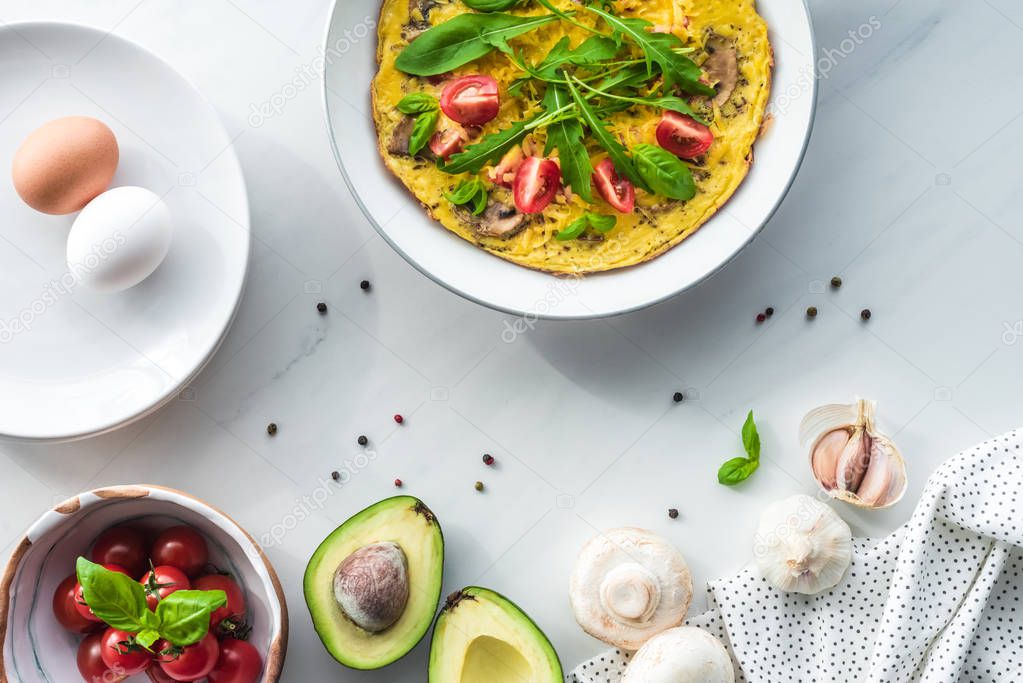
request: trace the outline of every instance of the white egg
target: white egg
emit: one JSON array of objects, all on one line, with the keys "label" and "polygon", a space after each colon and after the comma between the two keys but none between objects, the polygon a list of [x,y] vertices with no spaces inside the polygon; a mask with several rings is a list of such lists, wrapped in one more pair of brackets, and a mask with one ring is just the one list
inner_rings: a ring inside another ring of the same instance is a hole
[{"label": "white egg", "polygon": [[117,292],[133,287],[151,275],[163,261],[169,249],[173,231],[170,211],[160,197],[145,188],[128,186],[112,189],[98,196],[83,209],[73,224],[68,237],[66,253],[68,269],[84,287],[102,292]]}]

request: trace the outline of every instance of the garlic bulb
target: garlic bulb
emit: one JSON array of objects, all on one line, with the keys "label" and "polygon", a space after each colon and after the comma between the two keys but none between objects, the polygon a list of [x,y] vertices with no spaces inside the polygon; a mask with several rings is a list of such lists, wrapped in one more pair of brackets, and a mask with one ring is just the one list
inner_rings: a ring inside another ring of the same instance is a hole
[{"label": "garlic bulb", "polygon": [[649,640],[636,654],[627,666],[622,683],[734,683],[734,668],[728,652],[719,640],[709,633],[694,627],[682,627],[668,630]]},{"label": "garlic bulb", "polygon": [[811,595],[831,588],[838,584],[851,563],[852,553],[852,535],[850,527],[827,505],[807,495],[797,495],[770,505],[762,515],[754,543],[754,554],[759,571],[769,583],[780,590]]},{"label": "garlic bulb", "polygon": [[805,415],[800,428],[800,443],[804,446],[810,442],[810,462],[816,480],[830,496],[859,507],[877,509],[888,507],[900,501],[907,488],[905,464],[901,454],[889,438],[877,431],[875,424],[876,403],[872,401],[860,400],[853,404],[822,406]]},{"label": "garlic bulb", "polygon": [[625,650],[636,650],[654,635],[681,624],[684,619],[692,597],[692,579],[687,565],[680,552],[664,539],[649,531],[633,528],[621,528],[608,531],[590,540],[581,552],[570,580],[570,600],[577,621],[587,633],[607,643]]}]

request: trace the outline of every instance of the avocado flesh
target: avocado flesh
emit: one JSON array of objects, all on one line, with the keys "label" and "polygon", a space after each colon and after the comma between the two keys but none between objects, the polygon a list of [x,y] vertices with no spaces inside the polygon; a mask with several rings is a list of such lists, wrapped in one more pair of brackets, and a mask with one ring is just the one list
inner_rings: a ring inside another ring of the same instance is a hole
[{"label": "avocado flesh", "polygon": [[432,638],[429,671],[429,683],[561,683],[563,679],[562,669],[556,652],[546,636],[526,614],[508,599],[488,589],[469,587],[450,597],[435,625]]},{"label": "avocado flesh", "polygon": [[[340,526],[323,541],[310,559],[304,578],[305,599],[316,631],[328,652],[340,663],[354,669],[377,669],[392,663],[407,654],[424,636],[432,623],[440,597],[443,571],[444,545],[441,529],[435,517],[422,502],[412,496],[399,496],[382,501],[358,513]],[[353,553],[368,545],[388,541],[397,544],[405,554],[408,563],[409,597],[403,613],[392,626],[378,633],[372,633],[359,627],[346,616],[337,603],[333,586],[335,573],[341,563]]]}]

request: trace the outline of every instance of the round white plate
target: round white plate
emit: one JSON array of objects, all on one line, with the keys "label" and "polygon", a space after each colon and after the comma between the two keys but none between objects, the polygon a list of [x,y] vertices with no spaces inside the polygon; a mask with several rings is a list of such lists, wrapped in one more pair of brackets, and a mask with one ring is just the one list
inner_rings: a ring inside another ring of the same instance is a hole
[{"label": "round white plate", "polygon": [[[171,66],[141,47],[111,34],[75,24],[23,23],[0,26],[0,166],[8,176],[0,185],[0,316],[0,436],[25,440],[66,440],[100,434],[148,414],[174,396],[210,358],[230,326],[242,294],[248,264],[250,236],[246,187],[232,144],[211,104]],[[163,197],[174,217],[175,233],[168,257],[151,277],[132,289],[116,294],[97,294],[73,285],[64,259],[67,234],[75,216],[44,216],[21,203],[8,177],[11,160],[22,140],[41,123],[67,115],[88,115],[108,123],[118,138],[122,158],[112,186],[140,185]]]},{"label": "round white plate", "polygon": [[325,44],[324,93],[328,127],[338,162],[346,181],[366,215],[384,239],[425,275],[464,297],[502,311],[541,318],[568,319],[605,317],[643,308],[689,288],[714,273],[746,246],[774,213],[792,183],[804,154],[813,122],[817,92],[814,65],[815,46],[809,12],[803,3],[790,0],[758,0],[758,8],[769,24],[777,62],[771,108],[776,118],[769,132],[756,144],[753,171],[729,203],[693,236],[664,255],[640,266],[578,279],[560,279],[506,262],[460,239],[427,217],[424,211],[387,172],[378,155],[370,108],[370,85],[376,70],[376,24],[381,0],[336,0]]}]

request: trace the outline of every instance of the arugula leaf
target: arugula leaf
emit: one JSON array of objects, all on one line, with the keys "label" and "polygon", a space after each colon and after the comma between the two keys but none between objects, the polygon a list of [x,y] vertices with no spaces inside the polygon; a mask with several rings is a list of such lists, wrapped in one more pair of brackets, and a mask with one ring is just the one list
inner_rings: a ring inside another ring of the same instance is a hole
[{"label": "arugula leaf", "polygon": [[457,174],[467,172],[478,173],[485,164],[498,161],[525,138],[529,131],[528,127],[536,118],[517,122],[507,129],[484,137],[480,142],[468,146],[461,152],[451,156],[449,160],[438,166],[442,171],[452,174]]},{"label": "arugula leaf", "polygon": [[568,81],[568,87],[579,110],[582,119],[601,146],[609,155],[619,174],[626,177],[635,185],[649,191],[649,187],[645,181],[638,173],[632,159],[628,155],[625,146],[606,129],[604,123],[598,116],[588,101],[582,96],[570,77]]},{"label": "arugula leaf", "polygon": [[142,615],[148,610],[144,588],[140,583],[121,573],[108,570],[102,566],[91,562],[83,557],[78,557],[76,565],[77,578],[83,589],[83,597],[95,616],[113,628],[134,633],[142,629]]},{"label": "arugula leaf", "polygon": [[[584,132],[581,124],[577,118],[567,118],[550,125],[547,129],[547,137],[545,154],[549,156],[554,149],[558,148],[562,174],[565,184],[571,187],[573,191],[589,203],[593,203],[592,184],[591,178],[593,173],[592,163],[584,142]],[[571,97],[563,88],[554,84],[550,84],[545,95],[543,106],[548,113],[559,111],[571,102]]]},{"label": "arugula leaf", "polygon": [[627,37],[643,50],[648,64],[656,63],[663,73],[665,89],[670,89],[677,85],[687,92],[713,97],[716,93],[714,88],[699,82],[703,70],[689,58],[676,52],[676,48],[684,47],[683,42],[674,34],[650,32],[654,25],[644,19],[619,17],[611,13],[593,6],[584,5],[584,9],[602,17],[616,33]]},{"label": "arugula leaf", "polygon": [[558,241],[567,241],[579,238],[588,227],[591,227],[601,234],[607,233],[617,225],[617,218],[613,216],[595,214],[587,212],[582,216],[568,225],[564,230],[558,232],[555,236]]},{"label": "arugula leaf", "polygon": [[482,12],[498,12],[508,10],[525,1],[523,0],[463,0],[464,4],[470,8]]},{"label": "arugula leaf", "polygon": [[452,193],[445,193],[444,196],[451,202],[456,205],[460,205],[473,204],[473,214],[478,215],[482,214],[486,208],[488,200],[488,192],[483,182],[478,178],[475,177],[469,180],[463,180]]},{"label": "arugula leaf", "polygon": [[734,458],[724,463],[720,468],[718,474],[718,482],[723,485],[732,486],[746,480],[758,469],[760,464],[761,444],[759,434],[754,419],[752,409],[748,415],[742,429],[742,442],[748,457]]},{"label": "arugula leaf", "polygon": [[688,201],[696,195],[696,188],[691,171],[688,166],[673,154],[658,146],[647,144],[639,144],[632,149],[637,172],[641,176],[652,191],[672,199]]},{"label": "arugula leaf", "polygon": [[403,98],[397,105],[397,109],[402,113],[409,115],[414,115],[431,111],[436,111],[439,107],[438,100],[433,96],[426,93],[410,93]]},{"label": "arugula leaf", "polygon": [[221,590],[206,591],[190,590],[181,590],[173,593],[162,599],[157,606],[156,615],[161,622],[160,634],[173,644],[184,647],[195,643],[202,639],[209,630],[209,620],[213,611],[227,603],[226,593]]},{"label": "arugula leaf", "polygon": [[409,139],[409,154],[414,157],[427,145],[436,131],[440,116],[439,110],[431,110],[418,115],[415,120],[412,132]]},{"label": "arugula leaf", "polygon": [[612,38],[604,36],[593,36],[585,40],[572,50],[568,36],[564,36],[549,52],[542,62],[536,66],[534,75],[546,80],[558,78],[558,69],[567,64],[583,66],[613,59],[621,48],[620,44]]},{"label": "arugula leaf", "polygon": [[418,76],[429,76],[442,74],[483,57],[496,48],[506,52],[512,52],[507,41],[558,19],[557,15],[519,16],[499,13],[487,14],[477,14],[465,13],[455,17],[426,31],[404,49],[395,62],[396,68],[403,72]]}]

